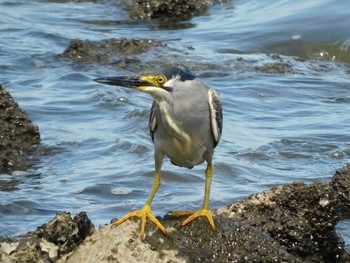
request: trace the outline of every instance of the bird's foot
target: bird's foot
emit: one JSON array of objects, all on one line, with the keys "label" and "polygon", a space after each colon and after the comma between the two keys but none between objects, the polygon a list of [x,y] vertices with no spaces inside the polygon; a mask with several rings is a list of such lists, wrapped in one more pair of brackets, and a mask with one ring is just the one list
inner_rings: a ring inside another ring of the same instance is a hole
[{"label": "bird's foot", "polygon": [[145,204],[143,208],[140,210],[134,211],[129,213],[119,220],[112,225],[113,227],[117,227],[118,226],[127,220],[133,217],[140,217],[141,219],[141,229],[140,236],[143,237],[145,232],[145,229],[147,218],[153,222],[165,235],[167,235],[167,231],[166,230],[159,221],[159,220],[154,217],[152,213],[151,207],[147,204]]},{"label": "bird's foot", "polygon": [[189,214],[189,217],[180,224],[181,227],[186,225],[191,222],[195,219],[201,216],[205,216],[207,219],[213,231],[214,229],[215,231],[215,226],[214,221],[211,214],[209,210],[205,208],[203,208],[195,212],[189,211],[180,211],[172,212],[171,215],[174,216],[188,216]]}]

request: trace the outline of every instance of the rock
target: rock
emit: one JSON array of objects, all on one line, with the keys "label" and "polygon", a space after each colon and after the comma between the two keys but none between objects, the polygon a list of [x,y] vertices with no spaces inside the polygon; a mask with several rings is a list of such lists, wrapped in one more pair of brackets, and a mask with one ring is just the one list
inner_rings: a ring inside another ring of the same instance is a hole
[{"label": "rock", "polygon": [[91,235],[94,231],[94,227],[90,220],[84,212],[80,212],[72,221],[70,213],[63,213],[57,214],[55,218],[48,223],[41,226],[34,232],[34,236],[37,236],[38,238],[46,240],[51,243],[58,247],[58,258],[74,250],[74,248],[82,242],[87,236]]},{"label": "rock", "polygon": [[262,73],[277,74],[294,74],[294,71],[290,63],[268,63],[262,66],[257,66],[256,65],[255,70]]},{"label": "rock", "polygon": [[148,232],[144,241],[139,237],[139,224],[132,220],[128,221],[116,228],[107,225],[102,227],[93,235],[87,238],[85,241],[65,262],[170,262],[233,262],[236,260],[241,261],[252,262],[262,260],[262,262],[271,262],[276,258],[282,259],[291,262],[302,262],[282,249],[281,250],[278,244],[259,229],[251,226],[242,224],[219,217],[216,220],[218,230],[214,232],[209,228],[206,220],[199,219],[189,226],[179,229],[180,219],[168,220],[163,222],[169,231],[169,237],[165,236],[152,225],[148,225]]},{"label": "rock", "polygon": [[167,67],[172,64],[174,65],[174,57],[168,55],[170,54],[177,53],[175,49],[160,41],[151,39],[138,39],[113,38],[109,39],[104,39],[100,41],[78,40],[72,40],[64,52],[57,56],[73,63],[85,64],[98,62],[109,68],[113,71],[120,69],[125,69],[131,72],[142,72],[157,69],[160,67]]},{"label": "rock", "polygon": [[116,228],[106,225],[95,231],[85,213],[81,213],[72,220],[69,213],[58,214],[54,219],[23,238],[3,240],[0,244],[0,262],[69,262],[73,263],[92,262],[212,262],[350,262],[350,255],[344,250],[344,241],[336,234],[335,225],[342,219],[349,218],[350,165],[337,171],[330,183],[318,182],[307,184],[300,182],[275,187],[270,190],[249,196],[243,200],[213,211],[216,228],[215,232],[211,230],[205,218],[199,218],[187,226],[179,228],[180,222],[184,219],[166,216],[161,220],[170,234],[166,237],[151,223],[147,223],[146,236],[143,240],[139,235],[139,219],[129,220]]},{"label": "rock", "polygon": [[350,218],[350,179],[349,181],[350,175],[350,164],[345,167],[341,169],[338,170],[333,177],[331,184],[330,184],[335,191],[337,195],[339,210],[340,208],[340,217],[343,218]]},{"label": "rock", "polygon": [[214,1],[210,0],[147,0],[138,0],[134,1],[130,7],[130,17],[134,19],[168,19],[170,18],[178,20],[185,20],[190,18],[194,16],[202,15],[212,6]]},{"label": "rock", "polygon": [[[63,53],[56,55],[66,60],[71,63],[78,64],[100,63],[102,67],[108,67],[104,70],[118,71],[120,69],[127,70],[131,72],[150,72],[164,68],[168,68],[179,64],[178,61],[184,61],[179,57],[186,55],[188,48],[181,49],[176,49],[161,41],[150,39],[138,39],[112,38],[99,41],[80,40],[76,39],[71,41],[69,45]],[[213,63],[207,61],[197,62],[186,61],[186,65],[190,67],[194,70],[209,72],[215,70],[215,77],[222,72],[225,76],[229,74],[229,69],[222,65],[219,66]]]},{"label": "rock", "polygon": [[[127,56],[135,55],[139,55],[147,52],[153,47],[166,47],[166,44],[156,40],[146,39],[123,39],[125,38],[117,39],[113,38],[111,39],[105,39],[98,42],[95,42],[87,40],[77,40],[79,39],[72,40],[67,48],[59,57],[65,58],[71,60],[83,62],[91,62],[98,61],[100,62],[119,61]],[[134,58],[136,63],[139,63],[138,59]]]},{"label": "rock", "polygon": [[[4,255],[0,249],[0,258],[1,262],[7,263],[8,262],[34,262],[43,263],[50,262],[49,253],[43,250],[41,245],[39,241],[35,239],[29,238],[28,237],[25,241],[23,240],[19,242],[18,246],[13,249],[10,254],[6,254]],[[2,242],[0,248],[2,248]]]},{"label": "rock", "polygon": [[344,209],[349,213],[348,199],[343,198],[350,190],[350,165],[335,173],[331,184],[317,182],[307,185],[301,182],[297,182],[287,185],[282,185],[261,193],[252,195],[242,201],[218,210],[217,214],[236,220],[242,221],[255,226],[259,226],[291,254],[301,257],[304,260],[314,262],[348,262],[340,260],[344,257],[350,259],[344,250],[344,243],[335,230],[336,223],[345,216]]},{"label": "rock", "polygon": [[[64,261],[58,261],[62,262],[142,262],[187,262],[176,254],[179,252],[171,248],[159,251],[155,250],[151,245],[143,241],[138,234],[139,230],[139,224],[132,221],[127,221],[120,227],[115,228],[110,225],[102,226],[98,231],[88,238],[85,241],[73,254]],[[166,237],[161,235],[160,238],[161,242],[166,242]],[[151,232],[156,232],[154,228]]]},{"label": "rock", "polygon": [[32,153],[40,141],[40,136],[38,127],[33,124],[26,114],[18,105],[7,91],[0,85],[0,173],[10,173],[11,171],[24,169],[27,165],[29,154]]},{"label": "rock", "polygon": [[[181,21],[186,20],[194,16],[204,15],[208,9],[213,5],[217,3],[226,3],[231,0],[122,0],[120,1],[116,1],[117,4],[122,4],[129,12],[130,18],[135,19],[145,20],[154,19],[160,19],[165,20],[172,19],[177,21]],[[75,2],[96,2],[96,0],[69,0]],[[55,2],[58,0],[45,0],[48,2]]]},{"label": "rock", "polygon": [[72,219],[70,213],[58,213],[54,219],[38,228],[35,232],[29,233],[25,236],[17,239],[6,239],[0,242],[0,262],[54,262],[58,259],[68,255],[72,251],[90,235],[94,233],[95,230],[93,225],[85,213],[81,212]]},{"label": "rock", "polygon": [[[180,49],[176,49],[161,41],[150,39],[129,39],[121,38],[119,39],[113,38],[99,41],[79,40],[72,40],[64,52],[57,55],[71,63],[87,65],[85,64],[98,62],[105,73],[108,71],[116,72],[122,69],[139,74],[141,72],[152,72],[161,68],[168,68],[179,64],[178,61],[185,61],[181,57],[187,54],[189,48]],[[225,76],[229,74],[229,68],[206,61],[200,62],[190,61],[186,61],[186,65],[196,71],[215,72],[215,76],[223,72]]]},{"label": "rock", "polygon": [[147,236],[145,240],[152,245],[153,249],[160,252],[163,250],[175,249],[179,256],[186,259],[186,262],[258,262],[274,262],[276,258],[283,262],[302,262],[299,258],[290,254],[266,233],[259,228],[245,223],[218,216],[215,217],[216,228],[215,232],[211,230],[206,219],[202,218],[198,219],[186,227],[179,228],[181,220],[175,220],[170,224],[165,224],[167,229],[172,229],[169,237],[166,242],[162,241],[161,233],[157,231]]}]

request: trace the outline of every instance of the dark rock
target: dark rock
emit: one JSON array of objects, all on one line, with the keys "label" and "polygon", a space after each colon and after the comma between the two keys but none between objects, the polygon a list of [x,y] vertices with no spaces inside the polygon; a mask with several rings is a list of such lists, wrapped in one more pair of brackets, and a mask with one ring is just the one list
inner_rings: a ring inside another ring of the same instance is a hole
[{"label": "dark rock", "polygon": [[340,215],[341,219],[346,218],[350,218],[350,165],[347,165],[347,166],[343,168],[338,170],[333,177],[331,184],[330,184],[333,188],[338,196],[338,202],[340,213]]},{"label": "dark rock", "polygon": [[6,172],[8,173],[14,170],[18,170],[25,169],[28,159],[29,154],[32,153],[40,141],[40,136],[38,127],[33,124],[26,114],[18,105],[7,91],[0,85],[0,172]]},{"label": "dark rock", "polygon": [[188,262],[198,263],[203,262],[277,262],[276,259],[280,262],[302,262],[301,259],[290,254],[266,232],[260,228],[241,222],[219,216],[215,216],[216,230],[212,231],[206,219],[200,218],[185,227],[179,228],[180,220],[175,220],[171,223],[167,222],[163,222],[167,228],[174,227],[178,229],[171,232],[166,242],[161,241],[161,234],[158,230],[151,235],[146,237],[145,241],[150,244],[152,248],[157,251],[162,255],[162,251],[166,250],[174,249],[179,251],[178,256],[186,258]]},{"label": "dark rock", "polygon": [[212,6],[214,1],[210,0],[147,0],[137,0],[132,3],[130,13],[130,17],[134,19],[160,19],[158,18],[166,19],[170,18],[180,20],[188,19],[194,16],[202,15]]},{"label": "dark rock", "polygon": [[[118,62],[116,63],[127,63],[119,61],[124,59],[126,56],[137,55],[148,52],[152,47],[164,47],[167,45],[157,40],[143,39],[117,39],[113,38],[109,39],[102,40],[98,42],[94,42],[87,40],[77,40],[79,39],[72,40],[66,50],[61,54],[59,56],[67,59],[76,61],[85,62],[107,62],[113,60]],[[140,61],[136,58],[133,58],[136,62],[136,63]]]},{"label": "dark rock", "polygon": [[71,218],[70,213],[65,213],[57,214],[54,219],[38,228],[34,233],[29,233],[23,237],[9,239],[5,239],[0,242],[0,262],[53,262],[72,251],[80,244],[84,241],[86,237],[94,233],[94,227],[90,220],[84,212],[80,212],[74,219]]},{"label": "dark rock", "polygon": [[[339,196],[334,190],[332,186],[333,182],[329,184],[318,182],[307,185],[301,182],[295,182],[294,184],[279,186],[267,191],[253,195],[240,202],[235,203],[225,209],[220,209],[218,213],[232,219],[241,221],[254,226],[259,226],[291,254],[301,258],[305,261],[318,262],[347,262],[340,259],[348,257],[344,249],[344,242],[337,234],[335,230],[336,223],[340,220],[341,208]],[[349,183],[349,175],[346,182]]]},{"label": "dark rock", "polygon": [[58,255],[59,257],[70,252],[84,240],[87,236],[91,235],[94,231],[94,227],[90,220],[87,216],[85,212],[81,212],[72,219],[70,213],[63,213],[57,214],[55,218],[48,223],[43,225],[36,230],[33,234],[44,239],[58,246]]}]

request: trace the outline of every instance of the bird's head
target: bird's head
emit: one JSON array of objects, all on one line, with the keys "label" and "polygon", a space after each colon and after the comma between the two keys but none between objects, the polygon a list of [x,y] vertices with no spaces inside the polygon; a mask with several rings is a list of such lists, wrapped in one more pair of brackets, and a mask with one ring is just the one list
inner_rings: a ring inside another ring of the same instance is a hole
[{"label": "bird's head", "polygon": [[159,74],[151,75],[144,75],[133,77],[125,76],[109,77],[105,77],[94,79],[94,81],[108,85],[119,86],[135,89],[149,94],[155,97],[161,96],[173,91],[176,81],[182,81],[191,80],[195,79],[195,75],[184,66],[177,66],[165,70]]}]

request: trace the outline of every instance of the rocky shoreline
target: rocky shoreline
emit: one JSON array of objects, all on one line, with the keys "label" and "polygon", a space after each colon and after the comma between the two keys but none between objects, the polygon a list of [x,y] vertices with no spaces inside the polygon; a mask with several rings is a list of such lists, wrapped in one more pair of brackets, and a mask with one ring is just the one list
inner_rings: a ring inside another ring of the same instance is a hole
[{"label": "rocky shoreline", "polygon": [[336,232],[335,227],[338,222],[350,217],[350,164],[335,173],[330,183],[326,183],[318,181],[311,184],[305,184],[301,182],[278,186],[266,191],[251,196],[220,209],[213,210],[217,229],[212,232],[204,218],[198,219],[188,226],[179,228],[180,218],[170,218],[166,215],[161,222],[169,231],[169,236],[165,236],[151,224],[147,225],[145,239],[139,236],[139,221],[131,220],[116,228],[112,228],[110,224],[101,226],[96,230],[86,213],[82,212],[72,218],[69,212],[58,213],[54,219],[21,237],[4,238],[0,243],[0,262],[9,262],[350,262],[350,255],[345,249],[343,240]]}]

